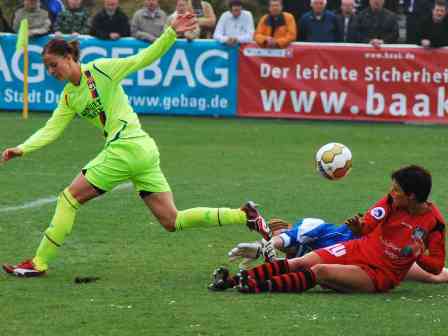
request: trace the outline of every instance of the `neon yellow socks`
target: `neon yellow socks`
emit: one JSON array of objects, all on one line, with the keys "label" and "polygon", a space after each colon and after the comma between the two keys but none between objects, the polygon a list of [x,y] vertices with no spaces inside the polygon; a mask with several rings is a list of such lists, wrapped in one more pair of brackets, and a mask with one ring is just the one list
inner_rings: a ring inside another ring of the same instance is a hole
[{"label": "neon yellow socks", "polygon": [[221,208],[211,208],[200,207],[184,210],[178,212],[175,225],[176,231],[189,228],[198,227],[218,226],[232,224],[246,224],[247,219],[245,212],[239,209]]},{"label": "neon yellow socks", "polygon": [[38,270],[43,271],[48,269],[48,263],[52,261],[56,257],[58,249],[63,243],[67,235],[70,234],[75,220],[76,212],[80,205],[76,199],[71,195],[67,188],[59,195],[54,216],[50,225],[46,231],[44,236],[37,250],[36,255],[33,260],[34,263]]}]

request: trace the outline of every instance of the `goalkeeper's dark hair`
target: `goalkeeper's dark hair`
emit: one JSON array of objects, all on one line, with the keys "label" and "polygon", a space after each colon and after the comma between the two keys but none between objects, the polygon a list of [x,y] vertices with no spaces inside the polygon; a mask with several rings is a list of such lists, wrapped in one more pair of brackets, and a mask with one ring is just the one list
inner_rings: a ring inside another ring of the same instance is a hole
[{"label": "goalkeeper's dark hair", "polygon": [[408,195],[412,193],[416,195],[415,196],[417,202],[421,203],[426,201],[431,191],[432,185],[432,180],[431,173],[423,167],[416,165],[410,165],[399,169],[395,171],[391,174],[391,178],[396,181],[403,191]]},{"label": "goalkeeper's dark hair", "polygon": [[69,55],[71,55],[75,62],[78,62],[80,57],[80,48],[79,41],[75,40],[70,41],[66,41],[62,39],[55,38],[49,41],[45,46],[43,50],[42,55],[49,54],[58,55],[62,57]]}]

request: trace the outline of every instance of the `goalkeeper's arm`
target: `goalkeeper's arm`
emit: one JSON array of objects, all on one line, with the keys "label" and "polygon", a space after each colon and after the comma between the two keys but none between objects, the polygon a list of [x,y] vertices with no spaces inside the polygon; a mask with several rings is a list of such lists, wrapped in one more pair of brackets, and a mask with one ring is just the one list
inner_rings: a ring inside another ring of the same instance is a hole
[{"label": "goalkeeper's arm", "polygon": [[241,243],[237,244],[234,248],[230,250],[228,254],[230,261],[235,261],[241,259],[246,259],[255,260],[262,256],[268,261],[273,261],[277,258],[276,249],[282,250],[284,245],[283,240],[277,236],[268,241],[264,239],[263,240],[250,243]]},{"label": "goalkeeper's arm", "polygon": [[344,224],[346,224],[356,237],[357,236],[361,236],[364,224],[363,215],[362,213],[358,213],[358,214],[352,217],[347,219]]}]

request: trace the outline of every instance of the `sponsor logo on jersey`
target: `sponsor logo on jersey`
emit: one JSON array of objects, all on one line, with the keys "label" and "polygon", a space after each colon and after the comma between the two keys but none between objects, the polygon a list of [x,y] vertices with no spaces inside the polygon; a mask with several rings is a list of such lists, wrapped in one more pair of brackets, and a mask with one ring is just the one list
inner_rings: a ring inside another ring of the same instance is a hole
[{"label": "sponsor logo on jersey", "polygon": [[370,212],[371,216],[375,218],[376,220],[380,220],[384,218],[386,213],[385,209],[381,207],[374,207]]},{"label": "sponsor logo on jersey", "polygon": [[87,79],[87,84],[90,92],[93,99],[95,99],[98,97],[98,93],[96,88],[96,84],[93,77],[90,72],[90,71],[87,70],[83,73],[86,75]]},{"label": "sponsor logo on jersey", "polygon": [[346,253],[346,249],[344,244],[338,243],[336,244],[335,244],[325,248],[330,254],[336,257],[340,257],[345,255]]},{"label": "sponsor logo on jersey", "polygon": [[106,115],[97,90],[95,81],[90,71],[86,70],[84,73],[87,79],[87,83],[93,102],[90,103],[81,114],[83,116],[91,119],[99,117],[102,125],[104,126],[106,122]]}]

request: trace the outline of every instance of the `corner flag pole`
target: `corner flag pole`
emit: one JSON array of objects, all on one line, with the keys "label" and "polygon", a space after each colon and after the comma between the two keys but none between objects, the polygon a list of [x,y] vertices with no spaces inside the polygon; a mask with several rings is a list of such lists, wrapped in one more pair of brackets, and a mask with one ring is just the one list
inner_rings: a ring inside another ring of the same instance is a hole
[{"label": "corner flag pole", "polygon": [[24,60],[23,79],[23,101],[22,118],[26,120],[28,118],[29,110],[29,96],[28,98],[29,87],[28,83],[29,67],[28,43],[29,38],[28,19],[23,19],[20,24],[20,26],[17,38],[16,51],[19,52],[23,49]]},{"label": "corner flag pole", "polygon": [[28,95],[29,87],[28,83],[29,71],[29,59],[28,50],[28,46],[27,44],[24,48],[24,69],[23,74],[24,72],[23,91],[23,105],[22,118],[26,120],[27,118],[28,120],[29,108],[29,93]]}]

